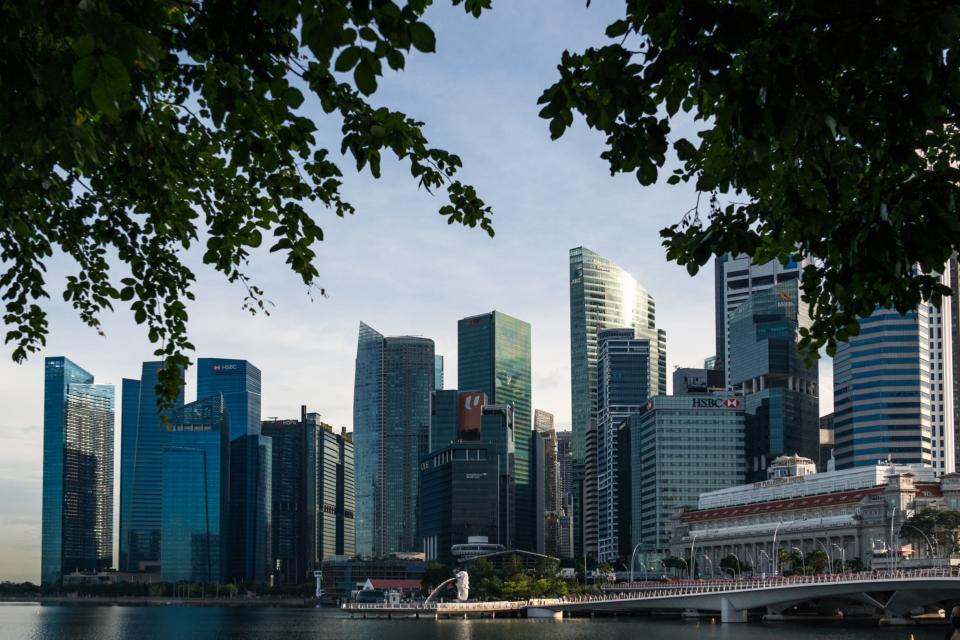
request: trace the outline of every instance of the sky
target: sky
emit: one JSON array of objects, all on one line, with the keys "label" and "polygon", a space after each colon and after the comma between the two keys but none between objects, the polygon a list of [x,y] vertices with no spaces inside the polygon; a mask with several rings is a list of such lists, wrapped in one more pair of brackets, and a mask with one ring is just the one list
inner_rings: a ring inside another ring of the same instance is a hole
[{"label": "sky", "polygon": [[[537,97],[556,79],[561,52],[604,43],[603,29],[623,11],[621,2],[586,3],[582,0],[502,1],[478,20],[440,1],[425,17],[437,33],[437,54],[409,56],[405,71],[385,77],[373,99],[428,123],[424,131],[433,145],[457,153],[465,163],[459,179],[474,185],[493,209],[494,239],[479,230],[450,225],[436,212],[445,200],[417,189],[405,165],[385,161],[381,180],[358,174],[344,157],[344,194],[358,212],[343,220],[320,206],[308,209],[325,231],[317,261],[326,298],[312,298],[278,255],[255,253],[247,270],[274,305],[269,316],[249,314],[242,309],[244,290],[203,265],[194,250],[182,257],[197,273],[196,301],[188,305],[190,337],[198,357],[247,358],[262,370],[262,417],[297,418],[301,403],[322,414],[324,421],[351,429],[355,348],[360,320],[386,335],[422,335],[433,339],[446,360],[445,387],[456,388],[456,320],[496,309],[532,323],[532,407],[554,412],[559,429],[570,428],[568,249],[582,245],[609,258],[630,272],[657,300],[657,325],[667,331],[668,372],[677,366],[698,366],[714,352],[713,265],[691,279],[684,268],[666,261],[658,230],[678,221],[697,199],[690,187],[641,186],[631,174],[612,177],[602,158],[603,136],[578,120],[561,140],[551,142],[546,121],[538,117]],[[76,267],[57,255],[49,265],[49,334],[46,349],[21,366],[10,361],[11,348],[0,346],[0,504],[0,580],[39,580],[42,435],[43,357],[65,355],[94,374],[98,383],[114,383],[117,392],[116,453],[119,459],[120,381],[139,377],[141,362],[154,359],[145,333],[124,307],[103,317],[104,338],[82,324],[60,295],[65,277]],[[325,144],[337,155],[339,125],[308,100],[301,112],[317,120]],[[821,365],[821,414],[832,410],[830,363]],[[187,372],[187,401],[195,399],[196,370]],[[689,124],[676,135],[692,132]]]}]

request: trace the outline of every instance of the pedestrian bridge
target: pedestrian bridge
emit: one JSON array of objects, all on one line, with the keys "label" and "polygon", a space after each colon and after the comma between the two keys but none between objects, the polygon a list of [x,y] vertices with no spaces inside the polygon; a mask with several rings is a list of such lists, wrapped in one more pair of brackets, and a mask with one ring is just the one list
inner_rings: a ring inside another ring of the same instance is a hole
[{"label": "pedestrian bridge", "polygon": [[395,615],[439,617],[525,613],[529,617],[558,618],[567,615],[613,614],[646,611],[690,610],[719,612],[722,622],[746,622],[749,610],[764,608],[776,611],[783,611],[797,604],[826,598],[843,600],[871,606],[884,613],[888,620],[904,619],[917,607],[960,602],[960,574],[955,570],[945,569],[767,578],[632,584],[612,586],[603,594],[536,599],[524,601],[373,604],[348,603],[342,607],[352,615]]},{"label": "pedestrian bridge", "polygon": [[538,610],[575,613],[622,613],[647,610],[695,610],[720,612],[722,622],[746,621],[748,610],[762,608],[781,611],[800,603],[825,598],[846,600],[875,607],[891,619],[905,618],[915,608],[946,602],[960,602],[960,576],[954,570],[934,570],[897,571],[884,573],[836,574],[777,578],[630,585],[610,588],[605,595],[596,596],[530,600],[527,615],[541,615]]}]

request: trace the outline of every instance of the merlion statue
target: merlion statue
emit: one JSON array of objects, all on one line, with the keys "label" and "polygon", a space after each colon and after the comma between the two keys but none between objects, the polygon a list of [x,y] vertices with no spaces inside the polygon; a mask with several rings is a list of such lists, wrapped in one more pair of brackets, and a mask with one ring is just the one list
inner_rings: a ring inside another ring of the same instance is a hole
[{"label": "merlion statue", "polygon": [[457,593],[457,599],[462,602],[468,600],[469,594],[469,574],[462,570],[455,573]]}]

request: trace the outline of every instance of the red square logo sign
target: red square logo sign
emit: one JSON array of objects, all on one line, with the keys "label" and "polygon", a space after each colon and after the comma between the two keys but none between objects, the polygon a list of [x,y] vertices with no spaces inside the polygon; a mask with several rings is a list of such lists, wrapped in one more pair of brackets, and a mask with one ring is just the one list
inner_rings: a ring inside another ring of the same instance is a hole
[{"label": "red square logo sign", "polygon": [[740,400],[737,398],[728,398],[723,402],[726,408],[734,409],[740,407]]}]

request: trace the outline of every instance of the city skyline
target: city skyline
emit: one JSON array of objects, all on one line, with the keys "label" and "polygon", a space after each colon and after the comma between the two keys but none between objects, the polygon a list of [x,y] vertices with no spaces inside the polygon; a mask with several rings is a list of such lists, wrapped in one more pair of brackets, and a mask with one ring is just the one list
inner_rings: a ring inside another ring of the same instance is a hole
[{"label": "city skyline", "polygon": [[[320,278],[330,298],[313,300],[281,262],[262,251],[254,252],[250,266],[274,306],[270,316],[251,316],[241,309],[243,292],[199,264],[200,251],[186,257],[198,271],[197,302],[189,305],[193,359],[210,356],[250,360],[263,371],[263,418],[294,416],[302,403],[310,404],[330,424],[352,430],[353,365],[357,324],[362,318],[387,335],[415,332],[435,339],[437,353],[445,356],[445,388],[457,388],[457,319],[497,308],[532,325],[532,405],[554,413],[558,430],[570,429],[568,249],[582,245],[617,262],[647,287],[657,302],[657,324],[667,331],[668,373],[676,366],[698,366],[713,353],[713,270],[708,266],[695,279],[666,259],[656,230],[676,221],[696,197],[691,189],[641,188],[631,175],[612,178],[600,157],[601,141],[583,126],[570,132],[560,142],[550,142],[546,125],[536,117],[536,97],[553,78],[559,51],[591,43],[617,9],[596,5],[587,11],[580,3],[543,12],[534,6],[504,6],[477,22],[448,7],[436,6],[437,48],[453,55],[413,57],[402,77],[386,77],[382,83],[385,99],[394,99],[409,113],[430,123],[430,137],[460,154],[473,182],[483,187],[494,207],[495,239],[473,230],[450,227],[435,211],[438,200],[412,186],[398,164],[384,161],[384,179],[373,184],[348,174],[343,180],[359,213],[343,221],[317,209],[328,241],[319,246]],[[6,446],[0,454],[0,499],[10,510],[1,526],[0,577],[11,579],[39,579],[43,357],[65,355],[96,372],[97,381],[116,385],[118,439],[121,379],[139,377],[141,362],[155,359],[143,329],[121,312],[104,316],[105,339],[81,324],[67,304],[55,297],[49,303],[51,331],[46,351],[17,366],[6,347],[0,360],[1,400],[8,409],[0,423]],[[50,283],[61,281],[74,266],[63,260],[51,262]],[[494,61],[483,68],[462,62],[465,57]],[[186,387],[185,402],[197,400],[195,384]],[[479,73],[481,82],[463,82],[463,73]],[[530,65],[514,65],[517,55],[528,58]],[[477,267],[485,269],[488,277],[477,278]],[[821,396],[821,412],[830,410]]]}]

